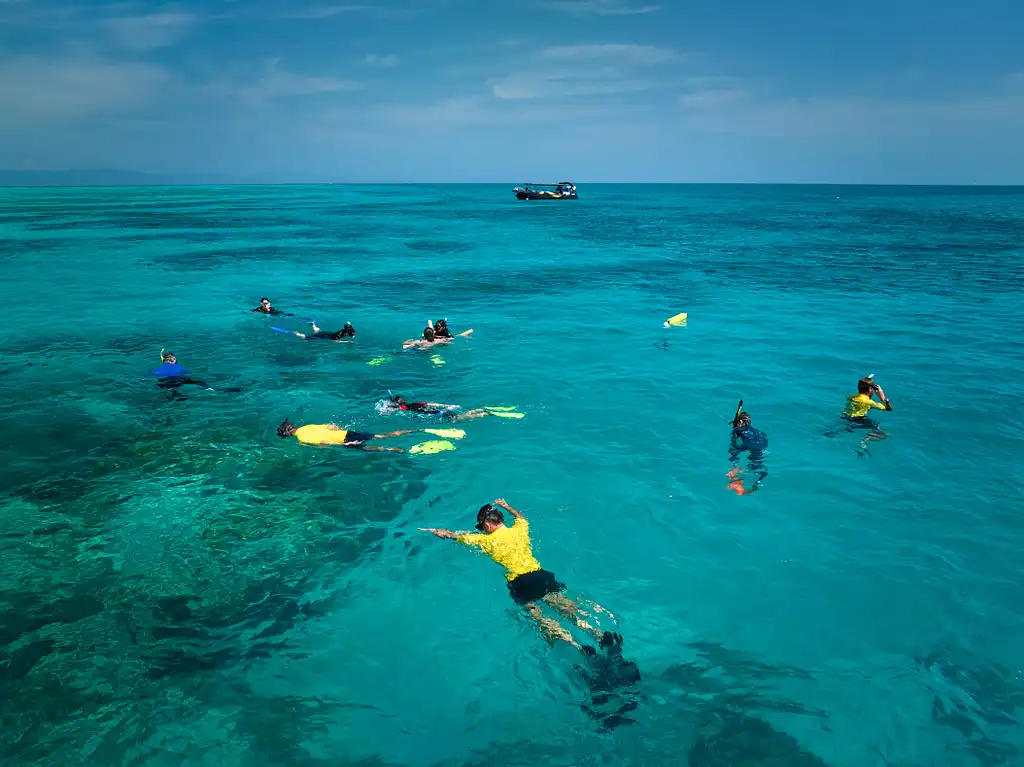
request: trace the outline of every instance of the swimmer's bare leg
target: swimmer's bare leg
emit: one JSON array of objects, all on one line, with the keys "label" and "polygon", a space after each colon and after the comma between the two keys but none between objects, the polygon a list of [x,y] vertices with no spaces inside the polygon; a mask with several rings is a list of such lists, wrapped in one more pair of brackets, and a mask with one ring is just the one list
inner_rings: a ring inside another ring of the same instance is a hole
[{"label": "swimmer's bare leg", "polygon": [[373,438],[376,439],[383,439],[396,437],[414,433],[416,433],[421,430],[400,430],[381,434],[375,434]]},{"label": "swimmer's bare leg", "polygon": [[880,441],[888,438],[888,434],[880,429],[875,429],[874,431],[862,440],[859,446],[859,452],[864,455],[870,455],[868,444],[873,441]]},{"label": "swimmer's bare leg", "polygon": [[566,642],[578,650],[582,650],[581,646],[575,640],[569,631],[552,619],[544,616],[539,606],[534,602],[525,605],[528,614],[537,624],[542,634],[550,641],[558,639]]},{"label": "swimmer's bare leg", "polygon": [[392,452],[403,453],[406,451],[402,448],[394,447],[370,446],[363,443],[357,443],[359,444],[348,445],[348,447],[367,452]]},{"label": "swimmer's bare leg", "polygon": [[484,409],[476,409],[451,417],[450,420],[457,421],[481,418],[487,416],[494,414]]},{"label": "swimmer's bare leg", "polygon": [[584,620],[583,621],[582,612],[577,604],[563,595],[555,592],[544,597],[543,600],[564,617],[574,622],[577,627],[593,634],[596,638],[600,638],[603,632],[597,629]]}]

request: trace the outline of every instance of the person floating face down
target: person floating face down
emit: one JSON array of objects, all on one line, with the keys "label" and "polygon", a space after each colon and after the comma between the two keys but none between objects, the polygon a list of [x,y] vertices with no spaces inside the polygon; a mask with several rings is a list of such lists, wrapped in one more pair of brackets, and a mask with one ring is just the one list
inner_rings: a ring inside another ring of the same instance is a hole
[{"label": "person floating face down", "polygon": [[173,398],[184,397],[178,390],[185,385],[196,385],[206,388],[206,383],[201,380],[192,378],[189,371],[178,363],[174,353],[161,351],[162,365],[150,371],[146,375],[155,377],[158,385],[161,389],[168,390]]},{"label": "person floating face down", "polygon": [[354,328],[350,322],[346,322],[342,329],[335,331],[322,331],[316,324],[311,322],[313,333],[309,334],[305,334],[298,332],[294,332],[295,335],[306,340],[323,340],[339,342],[345,342],[353,340],[356,334]]},{"label": "person floating face down", "polygon": [[423,335],[421,339],[412,339],[406,340],[403,344],[403,349],[418,348],[427,348],[439,345],[450,343],[451,338],[438,338],[433,327],[429,325],[423,330]]},{"label": "person floating face down", "polygon": [[443,420],[458,421],[480,418],[494,414],[482,408],[460,413],[460,406],[431,402],[407,402],[403,396],[390,394],[388,402],[392,411],[396,410],[405,411],[430,416],[440,416]]},{"label": "person floating face down", "polygon": [[[604,641],[602,645],[621,645],[621,638],[593,627],[585,619],[589,615],[582,611],[579,605],[562,594],[565,588],[550,571],[544,570],[532,553],[528,522],[522,514],[513,508],[502,498],[481,507],[477,515],[476,533],[460,532],[434,528],[420,528],[437,536],[479,549],[505,569],[509,594],[515,603],[523,607],[549,640],[559,639],[579,649],[583,650],[570,631],[553,618],[545,616],[540,605],[546,605],[581,629]],[[515,518],[511,528],[505,525],[502,508]],[[591,605],[595,612],[608,612],[598,605]]]},{"label": "person floating face down", "polygon": [[415,433],[417,430],[403,430],[380,434],[367,433],[342,429],[334,424],[312,424],[299,427],[286,418],[277,429],[278,436],[282,438],[295,437],[304,444],[328,446],[338,446],[372,452],[381,451],[403,453],[405,449],[397,447],[368,446],[364,443],[371,441],[390,438]]},{"label": "person floating face down", "polygon": [[[869,415],[871,410],[876,409],[887,411],[893,411],[892,407],[882,388],[875,382],[873,374],[860,379],[857,385],[858,393],[848,397],[842,418],[847,426],[847,431],[863,429],[871,431],[860,443],[859,450],[862,455],[867,453],[870,441],[886,439],[888,435],[880,427]],[[872,398],[876,393],[880,401],[876,401]],[[828,436],[834,436],[831,432]]]},{"label": "person floating face down", "polygon": [[[728,487],[739,495],[747,495],[757,491],[768,474],[764,460],[764,453],[768,445],[767,435],[762,431],[751,426],[751,416],[746,412],[740,412],[732,424],[729,448],[729,459],[733,466],[727,475],[731,481]],[[741,453],[747,452],[747,465],[749,470],[757,476],[754,484],[748,489],[744,488],[742,471],[739,466]]]},{"label": "person floating face down", "polygon": [[270,301],[267,297],[261,297],[259,306],[250,311],[270,315],[293,316],[293,315],[281,311],[273,307]]}]

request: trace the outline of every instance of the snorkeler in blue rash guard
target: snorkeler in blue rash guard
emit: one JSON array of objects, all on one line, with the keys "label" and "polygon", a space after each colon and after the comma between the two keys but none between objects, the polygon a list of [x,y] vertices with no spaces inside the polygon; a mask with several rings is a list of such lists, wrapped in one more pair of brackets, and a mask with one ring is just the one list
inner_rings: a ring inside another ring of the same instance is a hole
[{"label": "snorkeler in blue rash guard", "polygon": [[190,384],[207,387],[203,381],[191,378],[189,371],[177,363],[176,357],[172,352],[165,353],[161,350],[162,365],[146,374],[155,377],[160,388],[171,390],[172,396],[179,395],[177,391],[181,386]]},{"label": "snorkeler in blue rash guard", "polygon": [[[768,474],[764,461],[764,453],[768,445],[767,435],[762,431],[751,426],[750,414],[740,411],[732,423],[733,428],[729,448],[729,458],[734,467],[727,474],[731,481],[728,487],[739,495],[747,495],[756,492]],[[748,452],[747,463],[749,470],[758,476],[750,490],[744,488],[742,475],[742,471],[739,467],[739,459],[742,452]]]}]

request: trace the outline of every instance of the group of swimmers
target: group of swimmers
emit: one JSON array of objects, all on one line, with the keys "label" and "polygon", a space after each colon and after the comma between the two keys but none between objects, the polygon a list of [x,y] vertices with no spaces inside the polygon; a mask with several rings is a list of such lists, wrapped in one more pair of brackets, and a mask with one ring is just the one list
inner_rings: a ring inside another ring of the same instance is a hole
[{"label": "group of swimmers", "polygon": [[[757,491],[768,474],[765,462],[765,452],[768,446],[768,438],[764,432],[753,427],[750,414],[742,410],[742,399],[731,424],[732,432],[729,444],[729,457],[732,467],[727,474],[729,481],[728,488],[739,495],[748,495]],[[887,435],[878,423],[869,416],[872,409],[892,411],[892,407],[882,388],[874,379],[874,373],[860,379],[857,384],[857,393],[848,397],[841,419],[840,427],[827,431],[826,436],[833,437],[839,434],[867,430],[868,434],[860,441],[857,450],[859,456],[869,455],[869,444],[874,441],[885,439]],[[747,468],[756,478],[751,487],[744,487],[744,474],[740,466],[740,458],[743,453],[747,453]]]},{"label": "group of swimmers", "polygon": [[[585,603],[589,612],[578,602],[564,596],[565,586],[533,556],[529,525],[524,515],[500,498],[479,508],[474,533],[434,528],[419,528],[433,535],[479,549],[504,568],[509,594],[550,640],[561,640],[593,658],[597,653],[593,646],[580,644],[569,629],[542,611],[542,604],[575,627],[594,637],[605,654],[603,663],[614,661],[616,679],[639,680],[635,664],[621,658],[622,636],[598,629],[588,619],[597,614],[612,614],[597,604]],[[728,450],[731,465],[728,488],[742,496],[758,491],[768,474],[764,459],[769,437],[754,425],[741,400],[734,416]],[[367,451],[406,452],[402,447],[379,447],[366,443],[422,432],[451,437],[462,431],[453,429],[398,430],[379,434],[344,429],[335,424],[311,424],[299,426],[286,419],[276,431],[281,438],[293,437],[304,444],[347,447]],[[891,404],[872,374],[858,381],[857,394],[849,396],[843,415],[843,431],[868,430],[858,449],[866,455],[869,443],[887,436],[869,414],[874,409],[892,411]],[[479,408],[463,412],[459,406],[427,401],[408,402],[405,397],[390,393],[382,412],[408,412],[452,422],[492,416],[523,417],[512,408]],[[180,387],[187,385],[207,386],[178,363],[174,354],[161,352],[162,365],[152,372],[159,386],[177,395]],[[422,348],[450,342],[455,338],[444,319],[427,323],[422,338],[405,341],[403,349]],[[349,322],[339,331],[323,332],[311,321],[313,334],[282,330],[307,340],[349,341],[355,338],[355,329]],[[254,311],[268,315],[294,316],[275,309],[266,297]],[[740,456],[747,455],[747,469],[756,477],[751,487],[745,488]],[[511,526],[505,524],[504,511],[513,517]],[[835,436],[840,430],[827,431],[827,436]],[[473,333],[469,330],[457,335],[464,337]]]}]

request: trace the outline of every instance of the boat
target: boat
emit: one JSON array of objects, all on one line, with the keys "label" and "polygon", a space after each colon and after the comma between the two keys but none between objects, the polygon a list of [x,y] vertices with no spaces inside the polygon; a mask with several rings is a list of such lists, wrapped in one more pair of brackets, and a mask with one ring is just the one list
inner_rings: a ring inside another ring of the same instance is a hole
[{"label": "boat", "polygon": [[561,182],[554,184],[528,183],[513,189],[518,200],[555,200],[578,199],[577,191],[575,185],[570,182]]}]

